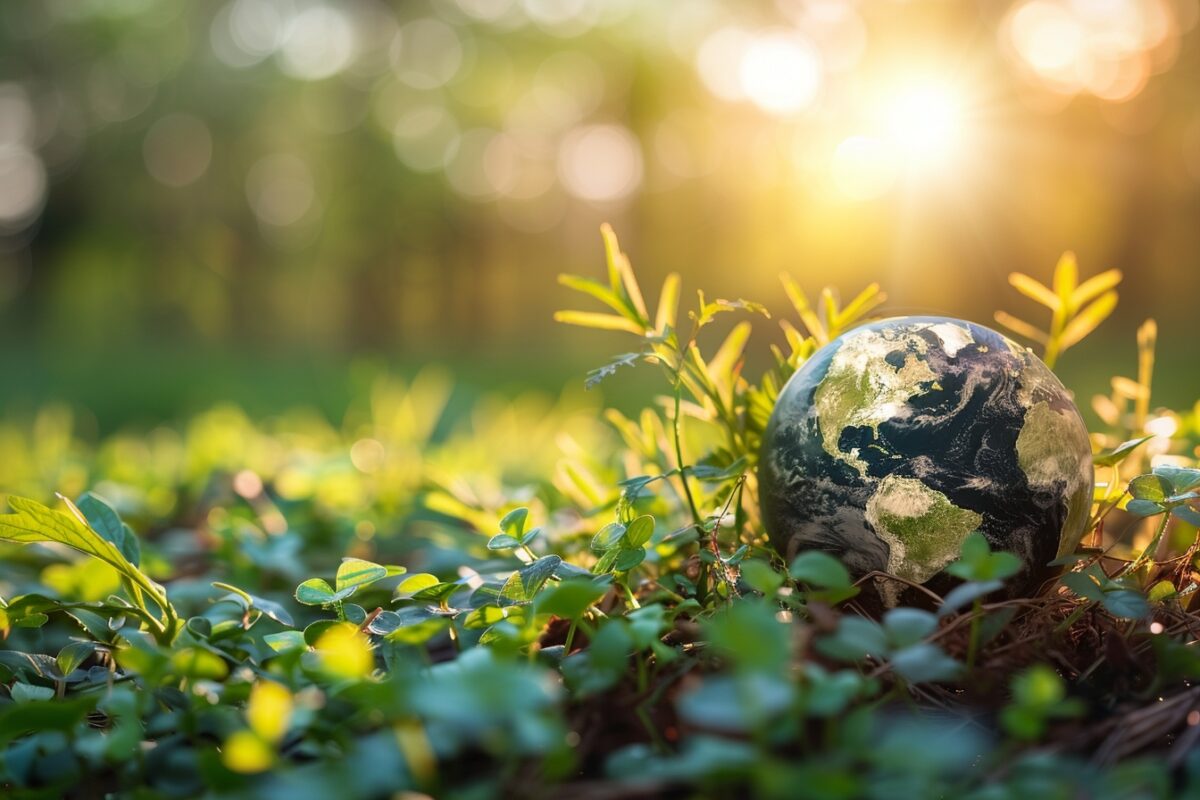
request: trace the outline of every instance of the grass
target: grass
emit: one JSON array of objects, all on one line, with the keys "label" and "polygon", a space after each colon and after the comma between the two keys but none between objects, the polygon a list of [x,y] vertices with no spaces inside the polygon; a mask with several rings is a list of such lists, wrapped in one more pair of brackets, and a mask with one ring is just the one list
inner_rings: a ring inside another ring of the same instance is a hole
[{"label": "grass", "polygon": [[[0,783],[7,797],[390,797],[406,790],[440,796],[1081,797],[1168,797],[1200,792],[1200,654],[1195,599],[1197,414],[1156,408],[1150,395],[1156,337],[1142,326],[1138,360],[1096,405],[1097,489],[1085,544],[1035,596],[995,600],[1020,563],[970,534],[949,570],[959,583],[943,597],[917,585],[927,607],[872,611],[860,590],[881,576],[853,574],[827,554],[807,551],[788,563],[767,542],[757,510],[755,464],[762,433],[782,383],[821,345],[885,307],[881,289],[872,286],[843,307],[829,291],[813,303],[793,281],[784,281],[790,310],[700,296],[687,314],[674,276],[651,307],[612,231],[605,229],[609,271],[604,280],[563,279],[608,310],[563,313],[562,319],[629,336],[627,352],[587,376],[593,384],[647,363],[664,377],[662,395],[645,409],[603,410],[593,394],[482,396],[467,414],[452,413],[453,386],[436,371],[401,380],[384,373],[350,396],[339,424],[311,412],[252,417],[229,405],[198,413],[182,425],[97,438],[81,436],[61,408],[0,425],[0,451],[11,514],[1,517],[0,650]],[[1047,332],[1007,316],[1057,358],[1111,312],[1119,275],[1079,283],[1074,262],[1066,259],[1052,288],[1015,277],[1014,286],[1053,312]],[[750,337],[785,313],[766,371],[752,382],[745,367]]]}]

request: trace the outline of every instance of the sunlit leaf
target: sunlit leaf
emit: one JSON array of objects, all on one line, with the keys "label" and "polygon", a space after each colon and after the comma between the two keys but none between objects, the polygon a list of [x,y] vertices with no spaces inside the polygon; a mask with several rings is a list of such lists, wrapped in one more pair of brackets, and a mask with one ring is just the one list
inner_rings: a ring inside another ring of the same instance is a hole
[{"label": "sunlit leaf", "polygon": [[1110,291],[1085,308],[1067,324],[1060,338],[1061,348],[1065,349],[1079,342],[1096,329],[1104,320],[1108,318],[1116,307],[1118,302],[1118,294],[1114,291]]},{"label": "sunlit leaf", "polygon": [[336,590],[340,592],[348,588],[366,586],[388,576],[388,570],[383,566],[367,561],[355,558],[344,558],[339,566],[335,580]]},{"label": "sunlit leaf", "polygon": [[996,322],[1021,337],[1043,344],[1047,344],[1048,338],[1046,334],[1033,325],[1003,311],[998,311],[993,315]]},{"label": "sunlit leaf", "polygon": [[676,327],[680,292],[680,276],[676,273],[670,273],[664,280],[655,319],[655,330],[663,334],[667,329]]},{"label": "sunlit leaf", "polygon": [[1061,301],[1055,293],[1031,277],[1022,273],[1014,272],[1009,275],[1009,283],[1019,292],[1027,297],[1052,310],[1058,310],[1061,306]]},{"label": "sunlit leaf", "polygon": [[1111,269],[1085,280],[1075,289],[1071,297],[1071,304],[1074,309],[1082,308],[1086,303],[1116,287],[1121,282],[1123,275],[1119,269]]},{"label": "sunlit leaf", "polygon": [[623,331],[639,335],[644,334],[644,328],[626,318],[609,314],[572,310],[554,312],[554,319],[559,322],[584,327],[599,329]]}]

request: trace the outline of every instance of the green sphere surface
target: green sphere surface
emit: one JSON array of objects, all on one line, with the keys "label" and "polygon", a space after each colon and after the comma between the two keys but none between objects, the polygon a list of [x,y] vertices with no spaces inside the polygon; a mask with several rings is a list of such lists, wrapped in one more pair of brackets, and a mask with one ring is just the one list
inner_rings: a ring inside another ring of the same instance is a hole
[{"label": "green sphere surface", "polygon": [[[994,330],[965,321],[938,317],[900,317],[855,328],[818,350],[791,378],[782,390],[765,433],[758,472],[764,522],[773,545],[790,561],[799,552],[815,548],[838,556],[856,576],[880,570],[944,593],[956,582],[942,569],[957,558],[964,537],[980,530],[993,548],[1014,552],[1024,567],[1008,584],[1009,595],[1032,592],[1045,575],[1047,562],[1077,547],[1086,525],[1093,489],[1091,450],[1086,428],[1066,388],[1039,358]],[[885,606],[915,601],[916,591],[897,581],[879,580],[875,584]]]}]

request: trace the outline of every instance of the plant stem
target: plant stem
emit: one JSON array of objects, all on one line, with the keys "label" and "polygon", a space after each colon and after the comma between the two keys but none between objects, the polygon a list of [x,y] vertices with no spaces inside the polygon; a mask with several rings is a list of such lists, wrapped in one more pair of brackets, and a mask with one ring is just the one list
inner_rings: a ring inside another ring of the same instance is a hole
[{"label": "plant stem", "polygon": [[681,384],[677,379],[674,389],[674,410],[672,422],[674,449],[680,478],[694,523],[700,525],[702,520],[688,481],[682,452],[680,418],[681,398]]},{"label": "plant stem", "polygon": [[640,605],[627,582],[621,582],[621,585],[624,590],[627,602],[632,609],[639,609]]},{"label": "plant stem", "polygon": [[[672,420],[672,437],[679,476],[693,520],[700,534],[699,548],[704,549],[707,544],[707,536],[704,531],[701,518],[684,469],[684,462],[682,450],[680,421],[681,407],[681,379],[677,372],[674,387],[674,410]],[[707,597],[708,568],[703,559],[700,564],[696,587],[698,600],[703,603]]]},{"label": "plant stem", "polygon": [[567,633],[564,645],[564,656],[570,655],[573,642],[579,621],[578,619],[573,619]]},{"label": "plant stem", "polygon": [[970,670],[974,668],[975,661],[979,643],[982,609],[982,598],[976,598],[974,602],[971,622],[970,627],[968,651],[967,658],[967,669]]},{"label": "plant stem", "polygon": [[1149,554],[1152,559],[1157,550],[1159,543],[1163,536],[1170,519],[1171,513],[1168,507],[1162,515],[1162,520],[1159,524],[1153,538],[1147,546],[1136,558],[1120,571],[1119,575],[1123,575],[1137,569]]}]

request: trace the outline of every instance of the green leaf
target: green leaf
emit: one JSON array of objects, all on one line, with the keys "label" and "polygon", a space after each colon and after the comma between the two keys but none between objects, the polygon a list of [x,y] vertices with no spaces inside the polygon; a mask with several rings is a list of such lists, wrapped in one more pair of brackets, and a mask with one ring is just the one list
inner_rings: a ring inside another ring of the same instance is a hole
[{"label": "green leaf", "polygon": [[887,636],[882,626],[871,620],[856,616],[845,616],[840,621],[836,632],[817,641],[816,647],[822,654],[845,661],[853,662],[861,660],[865,657],[881,657],[889,651]]},{"label": "green leaf", "polygon": [[790,576],[799,582],[822,589],[848,589],[851,585],[850,576],[843,563],[824,551],[811,550],[800,554],[793,561],[789,570]]},{"label": "green leaf", "polygon": [[397,587],[395,593],[398,598],[403,599],[414,596],[423,591],[442,584],[441,580],[435,575],[426,573],[416,573],[404,579]]},{"label": "green leaf", "polygon": [[635,568],[643,562],[646,556],[646,551],[640,547],[636,548],[630,548],[624,547],[617,551],[616,557],[613,566],[613,570],[619,572],[626,572]]},{"label": "green leaf", "polygon": [[395,613],[398,624],[396,628],[387,633],[385,637],[388,641],[414,645],[426,642],[443,631],[453,623],[449,618],[435,614],[427,609],[418,607],[407,607]]},{"label": "green leaf", "polygon": [[1150,607],[1145,597],[1139,592],[1127,589],[1120,589],[1112,591],[1105,592],[1101,602],[1104,608],[1111,614],[1116,617],[1131,619],[1138,619],[1146,617],[1150,612]]},{"label": "green leaf", "polygon": [[331,604],[335,599],[335,592],[324,579],[313,578],[300,583],[295,592],[295,599],[304,605],[317,606]]},{"label": "green leaf", "polygon": [[515,539],[519,540],[524,530],[529,513],[529,509],[525,507],[520,507],[511,511],[502,518],[499,525],[501,531],[511,536]]},{"label": "green leaf", "polygon": [[1161,505],[1153,501],[1141,499],[1135,499],[1129,501],[1126,506],[1126,511],[1136,516],[1147,517],[1163,513],[1166,509]]},{"label": "green leaf", "polygon": [[1097,602],[1103,600],[1104,596],[1103,588],[1099,585],[1094,577],[1087,571],[1065,573],[1061,578],[1060,582],[1078,596],[1084,599]]},{"label": "green leaf", "polygon": [[643,548],[650,540],[655,530],[655,519],[649,515],[642,515],[630,522],[625,531],[625,540],[631,548]]},{"label": "green leaf", "polygon": [[755,559],[751,559],[743,562],[740,567],[742,580],[753,589],[768,597],[773,597],[783,582],[783,576],[766,561]]},{"label": "green leaf", "polygon": [[540,594],[534,604],[535,613],[550,614],[573,620],[580,618],[584,612],[608,593],[611,582],[606,579],[572,578],[568,581],[563,581]]},{"label": "green leaf", "polygon": [[157,635],[164,638],[173,634],[172,627],[177,616],[167,597],[165,590],[139,570],[115,545],[88,527],[85,516],[66,498],[61,498],[73,514],[66,514],[50,509],[34,501],[10,495],[9,504],[17,512],[0,516],[0,540],[18,543],[56,542],[101,560],[113,567],[138,591],[149,595],[163,613],[165,620],[156,619],[144,608],[138,606],[146,621],[157,628]]},{"label": "green leaf", "polygon": [[42,702],[52,700],[55,694],[54,689],[47,687],[37,686],[21,682],[14,682],[10,688],[10,693],[13,700],[17,703],[21,703]]},{"label": "green leaf", "polygon": [[487,549],[497,551],[513,549],[521,546],[522,542],[516,538],[506,533],[498,533],[490,538],[487,544]]},{"label": "green leaf", "polygon": [[128,526],[121,519],[110,503],[92,492],[87,492],[78,499],[76,506],[83,514],[91,528],[117,547],[124,557],[132,564],[136,566],[140,563],[140,548],[138,540]]},{"label": "green leaf", "polygon": [[1191,489],[1200,487],[1200,469],[1178,467],[1169,465],[1161,465],[1153,469],[1153,474],[1165,480],[1170,486],[1172,490],[1167,493],[1171,494],[1177,494],[1186,492]]},{"label": "green leaf", "polygon": [[970,581],[959,586],[950,591],[943,599],[942,603],[937,612],[937,617],[944,617],[957,611],[963,607],[1003,587],[1003,583],[999,580],[989,580],[985,581]]},{"label": "green leaf", "polygon": [[980,531],[972,531],[964,539],[960,548],[960,556],[961,560],[970,564],[978,564],[990,555],[991,550],[986,538]]},{"label": "green leaf", "polygon": [[1015,555],[1001,551],[993,552],[985,536],[980,531],[973,531],[964,539],[960,551],[960,559],[946,567],[946,572],[950,574],[968,581],[977,581],[1000,580],[1010,577],[1020,571],[1022,563]]},{"label": "green leaf", "polygon": [[1153,585],[1149,591],[1148,596],[1149,601],[1157,603],[1161,603],[1178,595],[1178,591],[1175,585],[1171,581],[1165,580],[1160,580]]},{"label": "green leaf", "polygon": [[556,555],[547,555],[535,561],[512,574],[501,591],[501,598],[515,602],[527,602],[533,600],[542,587],[553,574],[558,565],[562,562],[561,557]]},{"label": "green leaf", "polygon": [[883,623],[889,642],[893,647],[901,648],[916,644],[932,633],[937,627],[937,618],[933,613],[919,609],[903,607],[890,610],[883,616]]},{"label": "green leaf", "polygon": [[590,549],[594,552],[601,553],[616,547],[626,535],[626,527],[619,523],[614,522],[606,525],[599,530],[593,537],[590,544]]},{"label": "green leaf", "polygon": [[1153,438],[1153,434],[1123,442],[1111,450],[1096,455],[1093,459],[1094,464],[1098,466],[1115,466],[1123,461],[1143,444]]},{"label": "green leaf", "polygon": [[284,653],[303,649],[307,646],[304,632],[293,630],[264,635],[263,640],[275,653]]},{"label": "green leaf", "polygon": [[912,683],[918,683],[950,680],[958,676],[962,670],[962,665],[947,655],[937,645],[922,642],[907,647],[895,653],[891,660],[893,670]]},{"label": "green leaf", "polygon": [[214,581],[210,585],[218,589],[228,592],[241,603],[243,609],[249,609],[253,604],[253,598],[249,593],[234,585],[222,582]]},{"label": "green leaf", "polygon": [[507,618],[511,607],[502,607],[490,605],[486,605],[473,610],[464,617],[461,625],[466,629],[481,629],[489,627]]},{"label": "green leaf", "polygon": [[60,649],[56,659],[59,670],[63,676],[68,676],[85,660],[95,651],[96,647],[93,642],[73,642]]},{"label": "green leaf", "polygon": [[1164,501],[1172,492],[1172,484],[1157,474],[1145,474],[1136,477],[1129,483],[1129,492],[1136,499],[1158,503]]},{"label": "green leaf", "polygon": [[336,590],[340,592],[346,589],[366,586],[388,576],[388,569],[378,564],[355,558],[344,558],[339,566],[335,580]]},{"label": "green leaf", "polygon": [[686,471],[692,475],[698,480],[706,482],[719,482],[732,480],[741,477],[747,469],[747,458],[740,457],[733,462],[726,466],[722,466],[711,464],[699,464],[686,468]]},{"label": "green leaf", "polygon": [[714,649],[743,669],[778,674],[787,669],[791,654],[790,625],[784,625],[776,617],[778,606],[766,599],[735,602],[711,618],[707,624],[709,639]]}]

